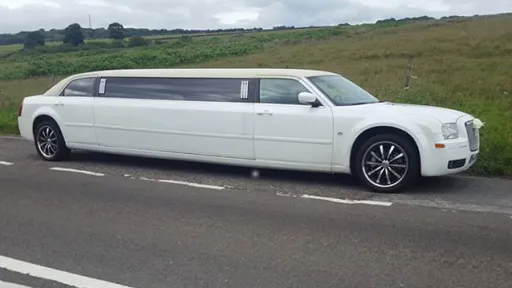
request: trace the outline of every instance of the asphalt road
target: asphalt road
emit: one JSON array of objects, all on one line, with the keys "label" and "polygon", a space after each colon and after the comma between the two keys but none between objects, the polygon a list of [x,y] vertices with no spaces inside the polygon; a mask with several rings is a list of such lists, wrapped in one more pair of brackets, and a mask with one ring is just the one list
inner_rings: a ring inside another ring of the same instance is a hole
[{"label": "asphalt road", "polygon": [[[53,274],[40,278],[20,273],[22,265],[13,265],[9,258],[130,287],[433,287],[510,287],[512,280],[512,195],[511,181],[458,177],[444,177],[425,181],[421,187],[400,195],[383,195],[366,192],[349,178],[331,175],[263,170],[259,179],[252,179],[248,169],[86,153],[77,153],[69,162],[47,163],[38,159],[32,144],[18,139],[0,139],[0,197],[0,288],[12,283],[33,287],[68,287],[73,277]],[[92,175],[52,169],[58,166],[96,172]],[[305,197],[320,196],[341,199],[339,204]],[[362,200],[361,204],[351,204],[353,200]]]},{"label": "asphalt road", "polygon": [[396,203],[472,211],[497,212],[512,214],[512,180],[493,179],[459,176],[439,177],[425,179],[413,189],[399,194],[375,194],[361,188],[359,184],[350,176],[329,174],[273,170],[261,170],[259,178],[252,178],[250,169],[245,168],[197,163],[121,156],[95,153],[74,152],[71,159],[65,162],[55,163],[44,162],[38,156],[32,143],[22,139],[5,137],[0,136],[0,161],[7,161],[19,166],[39,167],[45,169],[55,166],[67,168],[80,169],[102,173],[109,176],[126,176],[130,178],[167,179],[211,185],[216,185],[247,192],[266,192],[274,195],[277,193],[299,195],[304,194],[347,199],[392,201]]}]

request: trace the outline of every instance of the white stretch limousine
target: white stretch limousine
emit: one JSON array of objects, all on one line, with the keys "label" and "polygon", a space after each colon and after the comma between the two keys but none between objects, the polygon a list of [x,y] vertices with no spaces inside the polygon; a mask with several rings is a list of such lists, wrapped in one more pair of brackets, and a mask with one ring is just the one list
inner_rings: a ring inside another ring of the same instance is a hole
[{"label": "white stretch limousine", "polygon": [[112,153],[207,162],[256,167],[303,170],[353,174],[374,191],[391,192],[412,183],[420,176],[437,176],[464,171],[475,163],[479,150],[479,129],[483,122],[468,114],[443,108],[382,102],[352,82],[337,74],[322,71],[285,69],[142,69],[99,71],[71,76],[59,82],[42,95],[25,97],[20,108],[18,122],[20,132],[23,137],[34,142],[38,153],[44,160],[53,161],[64,159],[73,148]]}]

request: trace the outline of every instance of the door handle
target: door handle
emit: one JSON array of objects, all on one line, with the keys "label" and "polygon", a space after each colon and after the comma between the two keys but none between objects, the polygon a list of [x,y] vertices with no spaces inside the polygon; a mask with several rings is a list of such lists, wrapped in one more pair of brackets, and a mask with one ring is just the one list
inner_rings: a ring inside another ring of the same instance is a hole
[{"label": "door handle", "polygon": [[255,113],[260,116],[265,115],[273,115],[273,113],[267,110],[265,110],[262,112]]}]

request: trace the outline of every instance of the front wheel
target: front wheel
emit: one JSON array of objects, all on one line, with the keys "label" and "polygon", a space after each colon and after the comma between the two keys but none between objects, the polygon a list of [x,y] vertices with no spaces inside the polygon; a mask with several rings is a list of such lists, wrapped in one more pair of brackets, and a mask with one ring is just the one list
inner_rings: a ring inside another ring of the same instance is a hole
[{"label": "front wheel", "polygon": [[374,136],[365,141],[356,156],[355,168],[357,176],[361,182],[375,191],[380,192],[394,192],[409,186],[417,180],[420,173],[419,157],[414,145],[410,140],[402,136],[393,134],[383,134]]},{"label": "front wheel", "polygon": [[34,137],[36,149],[40,157],[48,161],[57,161],[62,160],[68,156],[70,152],[70,149],[66,147],[64,139],[60,130],[58,126],[55,122],[51,121],[44,121],[38,125],[35,131]]}]

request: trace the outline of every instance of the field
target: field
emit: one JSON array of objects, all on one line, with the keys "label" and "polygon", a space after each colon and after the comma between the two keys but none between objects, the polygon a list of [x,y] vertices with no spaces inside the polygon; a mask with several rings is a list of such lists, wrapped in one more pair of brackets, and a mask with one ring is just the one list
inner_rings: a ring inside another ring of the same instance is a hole
[{"label": "field", "polygon": [[[462,110],[480,118],[486,124],[482,132],[482,151],[479,161],[469,172],[476,175],[512,176],[512,56],[512,15],[485,16],[446,21],[437,20],[399,25],[386,24],[239,34],[211,35],[194,38],[180,37],[161,39],[161,43],[135,48],[114,48],[110,47],[57,53],[30,53],[16,52],[0,58],[0,97],[0,132],[5,133],[17,133],[16,119],[18,107],[22,97],[43,92],[56,81],[69,74],[100,69],[128,68],[195,67],[280,67],[318,69],[338,72],[357,83],[382,100],[433,105]],[[404,84],[409,55],[414,56],[414,68],[411,88],[405,91]]]}]

